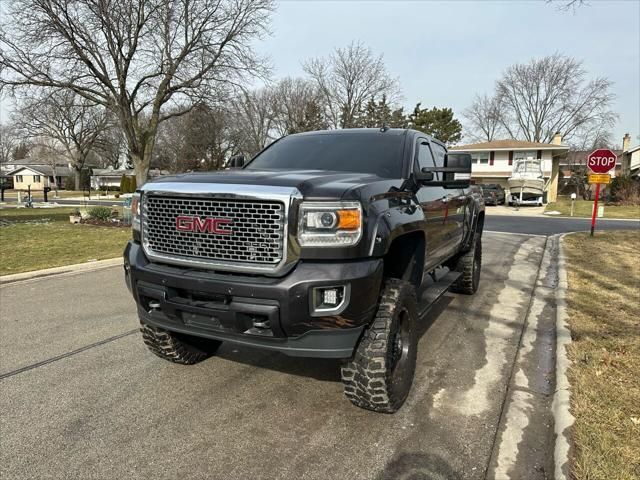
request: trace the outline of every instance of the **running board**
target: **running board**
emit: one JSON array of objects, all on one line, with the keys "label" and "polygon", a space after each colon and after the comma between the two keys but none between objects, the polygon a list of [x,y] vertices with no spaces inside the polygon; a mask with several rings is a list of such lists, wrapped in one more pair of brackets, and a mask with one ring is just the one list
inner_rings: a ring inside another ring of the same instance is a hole
[{"label": "running board", "polygon": [[434,282],[429,277],[429,283],[425,290],[421,294],[418,306],[419,310],[419,318],[426,314],[435,303],[447,292],[450,287],[460,276],[462,272],[449,271],[440,278],[439,278]]}]

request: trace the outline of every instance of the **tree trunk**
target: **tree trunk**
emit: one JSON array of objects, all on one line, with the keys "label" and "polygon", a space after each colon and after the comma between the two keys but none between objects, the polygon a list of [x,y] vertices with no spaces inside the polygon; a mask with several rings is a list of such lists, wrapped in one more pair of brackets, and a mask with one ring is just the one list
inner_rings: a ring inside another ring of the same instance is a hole
[{"label": "tree trunk", "polygon": [[154,127],[142,132],[136,132],[137,139],[129,139],[129,154],[132,161],[136,179],[136,187],[139,188],[148,180],[148,175],[157,132],[157,119],[152,122]]},{"label": "tree trunk", "polygon": [[74,169],[74,179],[75,183],[74,190],[79,191],[80,189],[80,171],[76,169],[75,171]]},{"label": "tree trunk", "polygon": [[147,181],[150,163],[149,159],[144,158],[146,155],[141,156],[132,152],[131,157],[133,162],[134,170],[136,178],[136,183],[138,189]]}]

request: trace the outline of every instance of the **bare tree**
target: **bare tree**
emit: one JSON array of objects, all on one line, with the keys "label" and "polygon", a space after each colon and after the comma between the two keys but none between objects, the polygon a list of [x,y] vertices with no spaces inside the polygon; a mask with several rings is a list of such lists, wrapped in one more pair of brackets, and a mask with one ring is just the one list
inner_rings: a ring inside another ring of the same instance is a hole
[{"label": "bare tree", "polygon": [[98,159],[98,163],[104,168],[109,166],[115,169],[119,168],[126,145],[126,140],[118,122],[111,118],[109,114],[105,127],[96,140],[93,150]]},{"label": "bare tree", "polygon": [[2,85],[6,87],[51,87],[68,89],[95,103],[111,109],[119,120],[136,173],[138,186],[146,181],[157,131],[161,122],[189,111],[195,104],[193,100],[216,96],[226,87],[235,85],[249,75],[265,74],[264,63],[258,60],[251,47],[252,42],[266,32],[270,12],[273,7],[271,0],[11,0],[0,31],[0,69],[3,74]]},{"label": "bare tree", "polygon": [[399,96],[399,86],[398,81],[390,76],[385,67],[382,55],[375,57],[370,49],[359,42],[353,42],[345,48],[338,48],[327,58],[317,58],[307,61],[304,65],[304,69],[318,88],[327,110],[327,115],[330,125],[334,128],[351,128],[367,101],[385,94],[392,104]]},{"label": "bare tree", "polygon": [[234,115],[223,106],[211,106],[204,104],[200,104],[180,118],[174,118],[162,124],[158,133],[158,141],[154,154],[153,166],[175,172],[194,171],[208,171],[221,169],[229,158],[236,153],[238,140],[235,136],[232,119]]},{"label": "bare tree", "polygon": [[590,4],[585,0],[546,0],[546,3],[556,5],[557,9],[564,11],[574,11],[578,8]]},{"label": "bare tree", "polygon": [[491,142],[498,137],[503,131],[502,123],[504,115],[503,109],[503,105],[498,97],[484,94],[476,96],[471,106],[464,111],[463,115],[466,120],[466,134],[475,140]]},{"label": "bare tree", "polygon": [[34,159],[43,165],[46,165],[50,167],[52,171],[54,195],[57,197],[60,186],[57,179],[59,170],[62,166],[66,167],[62,160],[66,158],[65,152],[60,144],[55,138],[45,136],[41,137],[32,138],[33,143],[33,147],[29,153],[30,158]]},{"label": "bare tree", "polygon": [[498,98],[504,107],[502,124],[512,138],[520,138],[535,142],[550,142],[556,132],[560,132],[564,140],[568,141],[582,130],[587,130],[596,125],[602,128],[613,125],[617,117],[610,109],[615,96],[611,91],[612,82],[605,78],[596,78],[586,82],[586,73],[581,62],[566,56],[557,54],[539,59],[534,59],[526,64],[518,64],[510,66],[497,83],[496,92]]},{"label": "bare tree", "polygon": [[237,136],[240,150],[246,155],[252,157],[276,138],[275,129],[277,114],[273,92],[269,87],[257,90],[244,92],[233,102],[234,120],[234,130]]},{"label": "bare tree", "polygon": [[322,101],[317,88],[312,82],[301,78],[286,77],[280,81],[272,88],[272,92],[276,118],[274,126],[277,136],[282,136],[295,133],[313,130],[325,129],[327,125],[320,110]]},{"label": "bare tree", "polygon": [[13,158],[13,153],[19,142],[19,138],[16,133],[14,126],[10,125],[0,124],[0,164],[4,166],[8,162]]},{"label": "bare tree", "polygon": [[[104,108],[96,105],[84,98],[68,90],[58,90],[46,93],[23,102],[19,107],[16,117],[16,124],[24,133],[25,137],[33,139],[50,139],[57,143],[56,148],[63,151],[75,173],[75,189],[80,190],[80,173],[84,168],[89,155],[96,145],[97,140],[104,131],[107,125],[107,116]],[[51,145],[47,144],[47,148],[51,149]]]}]

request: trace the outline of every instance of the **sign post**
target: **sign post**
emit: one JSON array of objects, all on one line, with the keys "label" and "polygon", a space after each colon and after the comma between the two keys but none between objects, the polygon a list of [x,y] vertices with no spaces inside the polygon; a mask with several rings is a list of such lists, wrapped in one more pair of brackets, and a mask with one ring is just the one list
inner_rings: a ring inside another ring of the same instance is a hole
[{"label": "sign post", "polygon": [[596,190],[591,223],[591,230],[590,234],[593,238],[595,228],[599,197],[600,193],[600,187],[602,183],[608,184],[610,180],[610,176],[604,174],[615,168],[617,157],[611,150],[605,149],[598,149],[591,153],[587,158],[587,165],[592,172],[597,175],[589,175],[589,184],[596,183]]}]

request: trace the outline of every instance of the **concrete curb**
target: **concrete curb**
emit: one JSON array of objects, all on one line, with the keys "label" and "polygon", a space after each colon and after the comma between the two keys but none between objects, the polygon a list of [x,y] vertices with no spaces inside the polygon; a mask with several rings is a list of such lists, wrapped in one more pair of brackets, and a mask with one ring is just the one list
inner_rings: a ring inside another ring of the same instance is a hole
[{"label": "concrete curb", "polygon": [[84,263],[51,268],[27,272],[15,274],[0,276],[0,285],[4,285],[27,280],[61,275],[66,274],[89,272],[114,266],[122,265],[123,261],[122,257],[115,258],[97,261],[92,261]]},{"label": "concrete curb", "polygon": [[570,412],[570,385],[567,375],[567,371],[571,364],[568,358],[566,349],[571,342],[571,335],[567,325],[568,317],[566,303],[566,292],[568,287],[567,276],[563,246],[563,240],[566,234],[562,234],[559,239],[558,264],[558,283],[556,291],[556,387],[552,405],[555,427],[555,443],[554,450],[555,478],[559,480],[565,480],[570,478],[569,454],[571,449],[570,434],[570,429],[574,422],[574,418]]}]

